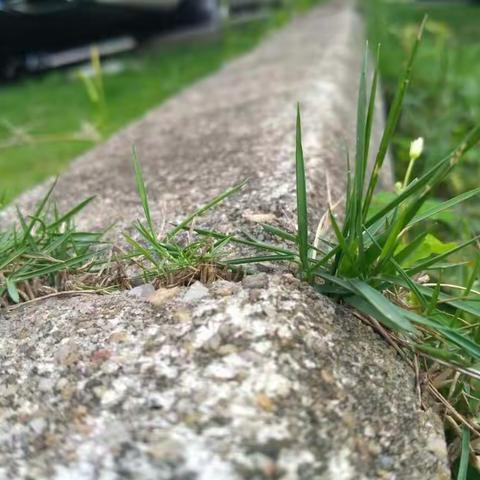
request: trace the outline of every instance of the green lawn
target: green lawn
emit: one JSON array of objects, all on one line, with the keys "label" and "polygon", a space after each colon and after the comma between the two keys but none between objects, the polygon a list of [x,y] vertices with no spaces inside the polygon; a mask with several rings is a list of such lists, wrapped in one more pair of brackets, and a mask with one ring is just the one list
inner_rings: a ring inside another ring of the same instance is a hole
[{"label": "green lawn", "polygon": [[[22,191],[36,184],[49,176],[58,174],[77,155],[92,147],[96,141],[73,139],[81,132],[83,124],[94,125],[104,138],[193,82],[219,68],[228,60],[254,47],[267,32],[285,23],[297,12],[311,6],[321,0],[291,0],[287,5],[269,18],[240,26],[228,28],[221,33],[208,39],[141,52],[118,59],[126,66],[121,73],[103,76],[107,109],[105,114],[100,115],[98,107],[90,101],[82,81],[67,71],[52,72],[39,78],[25,79],[17,84],[0,88],[0,191],[7,202]],[[23,132],[28,132],[29,138],[24,137]]]},{"label": "green lawn", "polygon": [[[438,161],[455,147],[468,130],[480,122],[480,7],[456,2],[446,4],[422,2],[385,2],[381,0],[367,1],[369,34],[372,45],[382,43],[381,70],[383,85],[389,101],[396,87],[396,81],[404,63],[406,52],[424,15],[428,14],[427,28],[414,67],[413,79],[406,97],[404,110],[396,137],[394,150],[397,175],[402,178],[408,158],[408,148],[411,140],[422,135],[425,140],[425,153],[417,165],[417,173]],[[478,147],[468,154],[465,162],[437,192],[438,196],[444,197],[477,187],[480,174],[480,153]],[[469,226],[480,231],[480,201],[469,204]]]}]

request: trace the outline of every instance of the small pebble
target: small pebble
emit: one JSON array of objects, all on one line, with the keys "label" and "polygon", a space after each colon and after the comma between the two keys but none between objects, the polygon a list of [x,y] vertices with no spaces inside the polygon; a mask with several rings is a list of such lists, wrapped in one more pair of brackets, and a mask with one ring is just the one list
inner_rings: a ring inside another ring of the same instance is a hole
[{"label": "small pebble", "polygon": [[268,285],[268,276],[265,272],[253,275],[248,275],[243,278],[242,283],[243,287],[253,289],[257,289],[266,288]]},{"label": "small pebble", "polygon": [[178,295],[180,289],[177,287],[172,288],[161,288],[153,292],[148,298],[149,302],[156,307],[161,307],[176,296]]},{"label": "small pebble", "polygon": [[200,300],[205,297],[209,294],[209,290],[203,284],[197,281],[191,285],[186,292],[183,297],[183,301],[187,303],[192,303]]},{"label": "small pebble", "polygon": [[110,343],[125,343],[130,337],[129,333],[127,331],[123,330],[119,330],[114,332],[109,336],[108,341]]},{"label": "small pebble", "polygon": [[145,300],[152,295],[155,291],[155,290],[152,284],[146,283],[148,284],[143,284],[135,287],[128,291],[129,296]]},{"label": "small pebble", "polygon": [[30,428],[37,434],[41,434],[46,428],[47,427],[47,423],[45,419],[41,418],[33,418],[29,423]]}]

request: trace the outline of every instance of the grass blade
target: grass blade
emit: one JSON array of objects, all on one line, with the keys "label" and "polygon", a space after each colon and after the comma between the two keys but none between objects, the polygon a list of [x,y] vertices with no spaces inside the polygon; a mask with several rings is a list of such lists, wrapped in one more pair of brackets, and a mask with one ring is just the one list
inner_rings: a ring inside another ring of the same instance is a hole
[{"label": "grass blade", "polygon": [[374,307],[377,311],[391,322],[397,328],[405,331],[414,332],[415,329],[409,320],[397,306],[392,303],[375,289],[366,283],[357,279],[350,279],[349,281],[356,293]]},{"label": "grass blade", "polygon": [[138,159],[135,147],[132,147],[132,159],[134,168],[135,178],[137,188],[144,213],[145,218],[147,222],[148,227],[152,235],[155,236],[155,229],[154,229],[149,206],[147,190],[142,171],[140,163]]},{"label": "grass blade", "polygon": [[429,209],[420,214],[415,216],[409,223],[407,226],[409,228],[436,215],[457,205],[479,194],[480,194],[480,187],[459,195],[447,201],[443,202],[439,205]]},{"label": "grass blade", "polygon": [[203,206],[198,209],[190,215],[168,232],[166,239],[171,239],[179,232],[187,227],[195,218],[200,216],[222,202],[227,198],[235,194],[244,188],[248,181],[248,179],[226,190],[217,196],[212,200]]},{"label": "grass blade", "polygon": [[457,480],[467,480],[468,466],[469,461],[470,445],[470,430],[464,426],[462,431],[461,448],[461,452],[457,477]]},{"label": "grass blade", "polygon": [[297,103],[296,134],[296,187],[297,209],[298,249],[303,272],[307,272],[309,264],[308,251],[308,222],[307,199],[306,181],[304,160],[302,143],[300,107]]},{"label": "grass blade", "polygon": [[389,112],[384,132],[381,139],[379,148],[365,198],[364,209],[364,214],[367,214],[370,206],[372,197],[376,187],[381,169],[383,165],[391,140],[399,119],[404,97],[409,85],[414,61],[416,56],[426,23],[427,17],[425,16],[421,24],[407,62],[407,66],[396,92],[391,106]]}]

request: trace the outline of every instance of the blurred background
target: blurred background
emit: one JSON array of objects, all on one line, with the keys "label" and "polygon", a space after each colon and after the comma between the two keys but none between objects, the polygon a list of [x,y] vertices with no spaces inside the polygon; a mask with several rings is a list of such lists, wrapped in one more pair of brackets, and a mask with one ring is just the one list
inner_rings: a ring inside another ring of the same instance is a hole
[{"label": "blurred background", "polygon": [[[384,92],[389,106],[397,87],[399,75],[405,65],[406,56],[412,45],[423,17],[428,15],[425,31],[413,69],[412,79],[406,94],[402,116],[394,140],[393,151],[397,178],[402,179],[408,162],[408,150],[411,141],[419,136],[425,138],[425,148],[421,160],[415,164],[416,173],[423,172],[451,152],[473,127],[480,124],[480,0],[460,1],[423,0],[411,1],[366,0],[363,5],[368,27],[370,45],[381,44],[380,68]],[[441,200],[480,186],[480,156],[479,147],[471,150],[436,193]],[[445,224],[454,230],[475,233],[480,232],[480,200],[476,199],[462,206],[463,218],[453,213],[444,217]]]},{"label": "blurred background", "polygon": [[199,78],[214,71],[227,61],[255,46],[266,33],[282,25],[297,13],[305,10],[321,0],[0,0],[0,199],[5,205],[17,194],[50,176],[58,174],[72,158],[101,141],[127,123]]},{"label": "blurred background", "polygon": [[[0,0],[0,202],[7,203],[17,194],[65,168],[70,160],[189,84],[221,67],[228,60],[252,48],[269,32],[285,24],[295,15],[327,0]],[[382,43],[381,75],[388,106],[420,21],[427,12],[429,19],[393,148],[398,176],[402,176],[408,157],[408,147],[412,138],[425,137],[425,154],[415,168],[426,168],[447,153],[480,118],[480,0],[451,1],[427,0],[357,0],[358,9],[365,15],[370,46]],[[450,195],[477,186],[480,173],[480,161],[475,150],[438,195]],[[480,231],[480,208],[473,206],[469,222],[477,222]]]}]

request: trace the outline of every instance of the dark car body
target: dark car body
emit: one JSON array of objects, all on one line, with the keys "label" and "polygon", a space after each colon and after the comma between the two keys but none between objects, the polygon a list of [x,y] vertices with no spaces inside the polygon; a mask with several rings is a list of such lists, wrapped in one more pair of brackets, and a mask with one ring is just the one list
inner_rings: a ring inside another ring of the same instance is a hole
[{"label": "dark car body", "polygon": [[124,35],[132,35],[139,38],[181,23],[191,23],[204,19],[209,13],[204,7],[209,4],[209,0],[161,0],[146,2],[129,1],[61,0],[24,0],[10,1],[0,0],[0,76],[5,78],[14,77],[26,64],[26,57],[36,53],[52,52],[100,41],[106,38],[118,37]]}]

